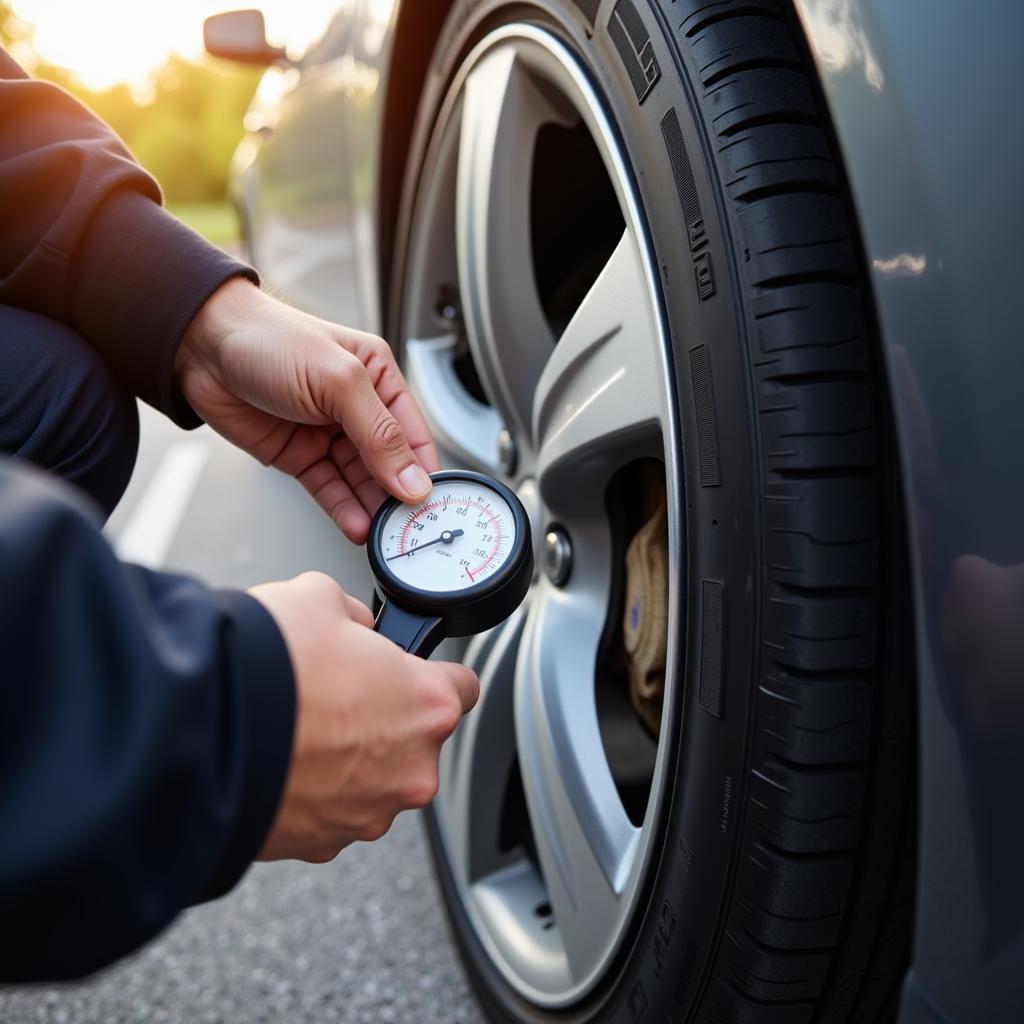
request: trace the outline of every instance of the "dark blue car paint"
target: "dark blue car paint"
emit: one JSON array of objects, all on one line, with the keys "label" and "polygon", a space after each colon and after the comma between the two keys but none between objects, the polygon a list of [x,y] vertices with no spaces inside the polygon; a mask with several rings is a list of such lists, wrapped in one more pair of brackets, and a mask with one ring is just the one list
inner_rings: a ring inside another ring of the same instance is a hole
[{"label": "dark blue car paint", "polygon": [[914,965],[904,989],[904,1021],[1019,1022],[1024,1020],[1024,406],[1020,396],[1024,359],[1017,299],[1021,295],[1024,90],[1019,51],[1024,35],[1024,4],[994,0],[965,4],[950,0],[796,0],[824,85],[852,187],[871,272],[897,418],[913,559],[921,748],[920,850]]}]

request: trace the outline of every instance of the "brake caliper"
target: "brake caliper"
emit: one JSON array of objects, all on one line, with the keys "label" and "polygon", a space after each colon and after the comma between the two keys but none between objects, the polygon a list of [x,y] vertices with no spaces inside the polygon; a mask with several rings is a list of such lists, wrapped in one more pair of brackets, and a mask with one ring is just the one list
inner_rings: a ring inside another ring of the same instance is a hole
[{"label": "brake caliper", "polygon": [[637,714],[655,737],[659,734],[664,689],[667,646],[669,565],[666,497],[663,484],[658,489],[655,511],[631,540],[626,553],[626,589],[623,628],[623,641],[629,667],[631,702]]}]

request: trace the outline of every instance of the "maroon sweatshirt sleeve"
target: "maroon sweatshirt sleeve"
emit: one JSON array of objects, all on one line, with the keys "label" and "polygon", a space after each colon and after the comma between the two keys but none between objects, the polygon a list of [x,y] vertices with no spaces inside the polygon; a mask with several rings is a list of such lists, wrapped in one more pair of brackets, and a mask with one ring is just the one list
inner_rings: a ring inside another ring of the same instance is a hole
[{"label": "maroon sweatshirt sleeve", "polygon": [[161,194],[155,181],[141,168],[110,128],[61,88],[30,78],[10,56],[0,50],[0,303],[30,309],[74,327],[98,350],[127,389],[187,427],[200,422],[173,384],[172,365],[181,338],[198,309],[223,282],[240,274],[258,283],[256,272],[214,247],[161,208]]}]

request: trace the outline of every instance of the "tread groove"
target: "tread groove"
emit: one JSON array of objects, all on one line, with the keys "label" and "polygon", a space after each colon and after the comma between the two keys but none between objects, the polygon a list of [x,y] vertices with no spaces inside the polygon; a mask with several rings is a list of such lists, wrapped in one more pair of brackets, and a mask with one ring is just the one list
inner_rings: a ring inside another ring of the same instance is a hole
[{"label": "tread groove", "polygon": [[827,776],[839,774],[847,774],[851,772],[862,772],[867,762],[863,760],[844,762],[835,762],[825,765],[808,765],[796,762],[777,753],[770,754],[770,758],[779,766],[807,776]]},{"label": "tread groove", "polygon": [[836,284],[848,286],[856,284],[858,276],[855,272],[837,271],[808,271],[776,276],[767,278],[757,282],[757,287],[764,289],[774,289],[793,286],[811,284]]},{"label": "tread groove", "polygon": [[[818,117],[811,115],[801,115],[794,112],[756,115],[720,131],[720,136],[724,138],[730,138],[739,132],[754,128],[775,125],[811,126],[820,127],[820,121]],[[719,120],[727,114],[754,104],[748,103],[740,104],[717,116],[714,120]]]},{"label": "tread groove", "polygon": [[791,862],[826,864],[848,864],[852,859],[850,855],[856,852],[855,848],[847,850],[830,851],[826,853],[817,852],[805,853],[788,850],[777,845],[763,838],[758,838],[754,843],[755,848],[760,846],[767,852]]},{"label": "tread groove", "polygon": [[[860,384],[865,382],[870,378],[866,372],[858,370],[819,370],[800,373],[778,373],[765,376],[764,381],[785,386],[804,386],[820,384],[828,384],[845,383]],[[846,341],[839,344],[847,344]]]},{"label": "tread groove", "polygon": [[[779,182],[753,188],[743,193],[740,201],[741,205],[749,206],[766,199],[789,195],[808,195],[815,194],[836,197],[842,194],[839,186],[833,183],[814,180],[795,180],[791,182]],[[819,243],[814,242],[807,245],[830,244],[826,242]],[[849,243],[849,239],[838,240]]]},{"label": "tread groove", "polygon": [[837,584],[828,586],[818,585],[807,585],[791,581],[773,580],[771,585],[777,592],[799,598],[824,601],[847,600],[872,600],[877,597],[879,590],[878,586],[866,585]]},{"label": "tread groove", "polygon": [[[706,90],[721,82],[745,71],[770,69],[794,71],[799,69],[799,63],[796,59],[779,56],[770,58],[762,57],[741,61],[707,75],[703,82]],[[732,54],[728,52],[716,58],[700,69],[701,74],[705,73],[711,66],[729,58]]]},{"label": "tread groove", "polygon": [[774,467],[769,471],[774,475],[787,480],[872,480],[876,479],[877,471],[872,467],[852,465],[822,468]]},{"label": "tread groove", "polygon": [[[727,21],[737,17],[748,16],[755,16],[778,22],[783,20],[780,14],[763,6],[745,5],[738,7],[734,7],[729,4],[729,0],[723,2],[709,5],[705,10],[712,8],[729,6],[728,10],[702,15],[696,12],[683,19],[680,27],[687,39],[691,39],[699,32],[712,25]],[[685,28],[687,21],[697,17],[697,22],[689,28]]]}]

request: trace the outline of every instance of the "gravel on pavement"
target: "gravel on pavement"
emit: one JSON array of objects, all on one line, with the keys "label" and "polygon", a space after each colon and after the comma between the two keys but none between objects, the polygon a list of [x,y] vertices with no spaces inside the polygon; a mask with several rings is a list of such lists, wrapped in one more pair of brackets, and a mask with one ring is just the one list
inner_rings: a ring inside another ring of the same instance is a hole
[{"label": "gravel on pavement", "polygon": [[296,1024],[484,1024],[451,943],[418,816],[404,813],[385,838],[373,844],[355,844],[326,866],[289,862],[256,865],[230,896],[193,909],[143,951],[84,984],[0,990],[0,1020],[5,1024],[266,1024],[273,1022]]}]

